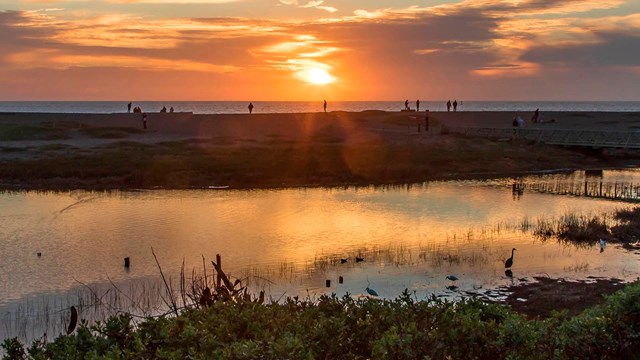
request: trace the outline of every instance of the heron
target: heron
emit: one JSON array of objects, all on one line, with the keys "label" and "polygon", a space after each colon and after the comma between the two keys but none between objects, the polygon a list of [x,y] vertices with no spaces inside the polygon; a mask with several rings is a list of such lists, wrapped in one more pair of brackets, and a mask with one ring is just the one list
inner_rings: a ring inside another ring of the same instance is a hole
[{"label": "heron", "polygon": [[459,278],[457,276],[453,275],[449,275],[445,277],[447,278],[445,279],[447,279],[454,282],[458,280]]},{"label": "heron", "polygon": [[505,263],[505,268],[510,269],[512,266],[513,264],[514,252],[517,250],[514,248],[513,247],[511,257],[506,260]]},{"label": "heron", "polygon": [[357,262],[361,262],[365,260],[363,259],[365,258],[356,256],[355,261]]},{"label": "heron", "polygon": [[378,293],[374,290],[368,287],[365,289],[366,291],[369,295],[377,297],[378,295]]}]

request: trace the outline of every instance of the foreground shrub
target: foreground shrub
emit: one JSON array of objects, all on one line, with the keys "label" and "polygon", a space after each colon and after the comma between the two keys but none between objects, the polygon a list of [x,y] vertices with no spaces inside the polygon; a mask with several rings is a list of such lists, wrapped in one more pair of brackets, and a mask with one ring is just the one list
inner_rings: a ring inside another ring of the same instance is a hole
[{"label": "foreground shrub", "polygon": [[640,350],[640,284],[629,286],[608,298],[605,304],[593,308],[571,319],[563,312],[543,321],[530,321],[501,305],[487,304],[477,300],[466,300],[456,303],[438,300],[416,301],[407,293],[392,301],[325,296],[314,302],[294,298],[280,304],[264,304],[248,301],[215,302],[208,308],[183,310],[178,317],[150,318],[136,325],[130,316],[122,315],[92,326],[82,323],[74,335],[59,337],[50,343],[34,342],[25,354],[22,344],[14,339],[4,341],[5,359],[84,359],[101,358],[124,359],[313,359],[429,359],[560,359],[569,358],[592,359],[610,359],[633,358]]}]

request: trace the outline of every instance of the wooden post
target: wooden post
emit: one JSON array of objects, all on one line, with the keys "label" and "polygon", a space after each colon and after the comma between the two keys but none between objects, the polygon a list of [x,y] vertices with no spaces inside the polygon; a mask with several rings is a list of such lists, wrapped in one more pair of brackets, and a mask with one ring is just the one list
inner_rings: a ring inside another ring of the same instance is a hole
[{"label": "wooden post", "polygon": [[[220,273],[216,271],[216,284],[217,288],[220,288],[221,286],[221,277]],[[222,269],[221,264],[221,258],[220,254],[216,254],[216,261],[218,265],[218,268]]]}]

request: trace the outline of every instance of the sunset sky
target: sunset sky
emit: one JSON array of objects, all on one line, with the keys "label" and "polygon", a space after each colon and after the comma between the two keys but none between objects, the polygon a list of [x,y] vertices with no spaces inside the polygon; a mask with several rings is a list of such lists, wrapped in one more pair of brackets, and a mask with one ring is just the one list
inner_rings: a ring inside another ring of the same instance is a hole
[{"label": "sunset sky", "polygon": [[21,100],[273,100],[382,100],[411,99],[438,100],[452,98],[471,100],[640,100],[640,0],[421,0],[65,0],[0,0],[0,101]]}]

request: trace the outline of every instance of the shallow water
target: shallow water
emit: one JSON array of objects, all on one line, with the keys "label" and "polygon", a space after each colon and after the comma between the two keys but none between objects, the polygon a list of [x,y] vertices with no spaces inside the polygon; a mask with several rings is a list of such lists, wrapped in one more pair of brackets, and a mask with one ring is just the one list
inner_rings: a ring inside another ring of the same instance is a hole
[{"label": "shallow water", "polygon": [[[285,296],[316,296],[327,293],[362,295],[368,285],[383,297],[394,298],[407,288],[420,298],[436,295],[454,298],[464,295],[464,291],[482,291],[543,276],[583,279],[593,276],[632,280],[640,276],[639,255],[610,244],[601,254],[599,246],[580,247],[536,239],[527,225],[569,213],[600,214],[631,205],[616,201],[525,192],[519,197],[512,193],[513,178],[486,182],[437,182],[405,187],[329,189],[322,188],[248,191],[167,191],[163,190],[101,193],[84,191],[57,193],[25,192],[0,194],[0,246],[2,257],[0,266],[0,322],[15,318],[17,311],[27,314],[59,316],[60,310],[74,301],[71,294],[84,284],[108,284],[109,280],[124,288],[143,283],[143,291],[153,291],[158,284],[159,272],[152,253],[153,248],[164,271],[175,283],[183,260],[189,273],[192,268],[201,269],[203,256],[209,261],[221,253],[224,268],[249,283],[253,291],[264,290],[275,299]],[[605,171],[596,181],[639,182],[640,172],[631,171]],[[557,181],[562,182],[584,182],[584,173],[524,178],[523,182]],[[512,279],[505,276],[503,262],[516,247]],[[6,326],[0,329],[0,338],[15,336],[16,326]],[[444,278],[450,274],[458,276],[457,291],[446,290],[453,283]],[[132,265],[128,271],[123,266],[123,257],[130,257]],[[365,261],[354,263],[355,255],[364,257]],[[325,280],[332,280],[331,288],[325,288]],[[342,265],[339,258],[349,258],[348,262]],[[344,277],[344,284],[338,284],[338,276]]]}]

